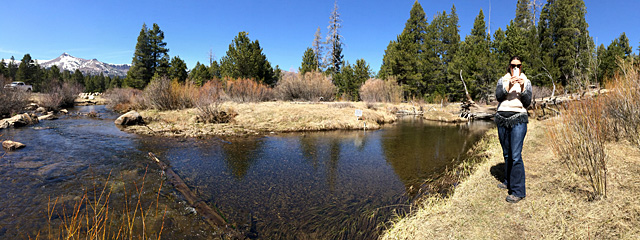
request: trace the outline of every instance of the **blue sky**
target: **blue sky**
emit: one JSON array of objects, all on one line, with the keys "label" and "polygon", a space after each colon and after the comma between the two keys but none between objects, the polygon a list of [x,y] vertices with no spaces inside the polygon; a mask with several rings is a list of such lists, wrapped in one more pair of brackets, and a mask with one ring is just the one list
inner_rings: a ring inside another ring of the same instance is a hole
[{"label": "blue sky", "polygon": [[[113,0],[83,1],[70,0],[52,1],[31,0],[3,1],[0,11],[0,58],[8,59],[12,56],[19,60],[28,52],[35,59],[47,60],[55,58],[65,52],[77,57],[89,59],[95,58],[103,62],[120,64],[131,63],[136,42],[143,23],[149,26],[156,22],[164,32],[170,56],[180,56],[191,70],[197,61],[207,64],[211,50],[217,60],[224,56],[233,38],[241,31],[247,31],[252,40],[258,40],[269,61],[284,70],[298,70],[304,50],[311,46],[317,27],[325,35],[334,1],[274,0],[265,1],[251,0],[219,1],[173,0],[135,1]],[[390,40],[394,40],[404,27],[414,0],[339,0],[338,4],[343,26],[341,30],[345,44],[343,53],[347,61],[354,64],[357,59],[364,58],[374,71],[378,71],[386,48]],[[625,31],[636,54],[640,40],[640,13],[640,0],[612,0],[604,1],[586,0],[587,18],[590,33],[599,44],[604,43],[606,47],[615,38]],[[421,0],[420,2],[430,23],[437,12],[448,11],[454,3],[459,16],[460,34],[462,38],[469,34],[476,16],[482,8],[493,32],[500,27],[504,29],[515,14],[516,0]]]}]

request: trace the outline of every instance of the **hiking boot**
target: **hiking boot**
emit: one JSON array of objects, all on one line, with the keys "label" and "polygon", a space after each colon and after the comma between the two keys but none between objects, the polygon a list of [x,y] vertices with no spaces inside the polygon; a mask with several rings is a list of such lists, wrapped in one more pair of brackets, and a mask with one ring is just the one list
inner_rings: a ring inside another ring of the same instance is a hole
[{"label": "hiking boot", "polygon": [[510,203],[516,203],[525,198],[523,197],[518,197],[513,195],[509,195],[506,197],[506,201]]},{"label": "hiking boot", "polygon": [[498,188],[503,189],[508,189],[507,185],[503,183],[499,183],[497,186]]}]

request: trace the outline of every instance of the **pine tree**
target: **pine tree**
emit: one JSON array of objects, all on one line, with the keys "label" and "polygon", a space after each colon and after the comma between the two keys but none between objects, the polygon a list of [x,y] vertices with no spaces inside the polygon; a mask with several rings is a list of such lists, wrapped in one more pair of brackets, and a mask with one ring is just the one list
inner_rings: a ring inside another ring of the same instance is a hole
[{"label": "pine tree", "polygon": [[410,15],[401,34],[398,36],[396,41],[391,41],[387,47],[379,73],[380,78],[386,78],[392,76],[397,77],[398,83],[404,87],[405,96],[422,96],[425,92],[425,76],[423,75],[425,71],[425,62],[430,60],[426,56],[430,50],[427,43],[427,31],[428,25],[425,12],[417,0],[410,11]]},{"label": "pine tree", "polygon": [[535,25],[534,22],[534,14],[530,11],[531,7],[530,9],[532,3],[528,0],[518,0],[516,6],[516,15],[514,21],[516,27],[523,29],[528,30]]},{"label": "pine tree", "polygon": [[126,86],[141,89],[145,87],[153,76],[152,68],[153,68],[152,60],[153,58],[151,51],[151,47],[149,43],[150,39],[148,34],[149,30],[144,23],[137,39],[137,42],[134,55],[132,62],[132,65],[128,72],[124,82]]},{"label": "pine tree", "polygon": [[340,35],[341,21],[339,12],[338,14],[338,9],[337,0],[334,3],[334,8],[330,16],[330,22],[328,27],[328,31],[326,41],[328,51],[326,57],[322,62],[328,65],[328,71],[332,74],[340,73],[341,69],[339,68],[343,65],[343,61],[344,56],[342,53],[342,36]]},{"label": "pine tree", "polygon": [[209,68],[210,76],[213,78],[218,79],[218,80],[222,78],[219,64],[218,63],[216,60],[212,60],[210,61],[211,63]]},{"label": "pine tree", "polygon": [[176,56],[172,58],[169,71],[169,77],[172,79],[176,80],[181,83],[184,83],[188,76],[187,70],[187,66],[185,62],[177,56]]},{"label": "pine tree", "polygon": [[8,71],[4,58],[0,60],[0,76],[6,77],[8,75]]},{"label": "pine tree", "polygon": [[84,76],[80,70],[78,69],[76,69],[71,77],[71,81],[70,82],[74,84],[84,84]]},{"label": "pine tree", "polygon": [[196,85],[201,86],[212,78],[210,74],[209,70],[206,65],[200,64],[198,61],[195,66],[191,71],[189,75],[190,80],[194,82]]},{"label": "pine tree", "polygon": [[312,48],[307,48],[303,56],[301,65],[299,69],[299,72],[303,75],[308,72],[319,71],[319,64],[315,54]]},{"label": "pine tree", "polygon": [[[599,67],[599,73],[600,71],[599,79],[604,80],[611,79],[619,69],[618,64],[618,60],[622,60],[624,61],[630,58],[632,52],[632,48],[630,45],[629,40],[624,32],[618,37],[619,38],[614,39],[604,52],[601,57],[601,63]],[[599,48],[600,52],[602,50]]]},{"label": "pine tree", "polygon": [[484,13],[481,9],[474,22],[473,28],[471,31],[471,35],[466,36],[462,49],[462,56],[464,56],[463,67],[463,75],[470,93],[473,98],[476,99],[488,100],[492,92],[493,82],[495,78],[492,72],[491,55],[490,37],[487,32]]},{"label": "pine tree", "polygon": [[164,33],[155,22],[152,29],[147,28],[146,24],[143,25],[137,40],[136,48],[132,62],[132,66],[128,72],[125,80],[125,84],[130,87],[141,89],[145,87],[151,80],[154,75],[164,75],[168,74],[169,68],[169,60],[168,53],[169,49],[166,48],[166,44],[164,41]]},{"label": "pine tree", "polygon": [[16,79],[16,75],[18,68],[18,67],[15,63],[15,59],[12,55],[7,66],[8,78],[14,80]]},{"label": "pine tree", "polygon": [[273,70],[265,55],[263,54],[258,39],[252,42],[249,38],[247,32],[240,32],[234,39],[230,45],[226,55],[220,59],[220,72],[223,77],[240,78],[252,78],[269,85],[274,84],[275,80],[273,76]]},{"label": "pine tree", "polygon": [[61,72],[58,66],[56,65],[54,65],[49,69],[48,74],[48,78],[50,81],[61,80],[62,76],[61,77]]}]

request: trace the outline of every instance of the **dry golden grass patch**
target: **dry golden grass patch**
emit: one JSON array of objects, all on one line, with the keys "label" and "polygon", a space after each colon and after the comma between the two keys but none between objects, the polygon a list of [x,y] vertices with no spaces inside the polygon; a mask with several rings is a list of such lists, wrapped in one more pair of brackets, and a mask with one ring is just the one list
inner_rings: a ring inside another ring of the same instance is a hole
[{"label": "dry golden grass patch", "polygon": [[473,173],[457,187],[452,195],[447,199],[429,198],[409,216],[396,222],[382,238],[387,239],[637,239],[640,235],[640,199],[640,181],[638,177],[640,170],[640,151],[629,143],[623,142],[608,143],[606,147],[609,158],[609,194],[607,198],[595,201],[591,200],[591,187],[579,176],[572,173],[554,156],[545,133],[545,128],[551,127],[551,121],[543,122],[531,120],[525,142],[523,156],[527,176],[527,197],[516,205],[506,202],[507,191],[497,188],[498,181],[496,175],[501,175],[503,170],[502,150],[497,139],[497,130],[491,130],[486,142],[488,159],[476,166]]},{"label": "dry golden grass patch", "polygon": [[[230,109],[239,114],[229,123],[220,124],[202,123],[197,121],[197,109],[190,109],[165,111],[147,110],[139,112],[147,122],[147,126],[136,126],[126,127],[127,131],[144,134],[158,135],[195,137],[209,135],[243,135],[276,132],[309,131],[317,131],[347,129],[363,129],[366,124],[366,129],[379,129],[383,123],[393,123],[396,119],[393,109],[411,108],[411,105],[374,104],[372,108],[364,103],[310,103],[280,102],[238,103],[226,102],[221,105],[221,109]],[[355,115],[356,108],[362,110],[363,114],[362,119],[358,120]]]}]

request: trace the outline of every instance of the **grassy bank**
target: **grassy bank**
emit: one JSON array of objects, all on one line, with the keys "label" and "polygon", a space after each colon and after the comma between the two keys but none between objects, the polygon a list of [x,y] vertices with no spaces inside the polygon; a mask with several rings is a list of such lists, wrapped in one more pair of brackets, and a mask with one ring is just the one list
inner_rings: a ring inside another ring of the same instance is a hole
[{"label": "grassy bank", "polygon": [[606,149],[610,160],[608,167],[609,173],[608,197],[601,200],[591,200],[591,187],[583,178],[567,170],[552,152],[545,129],[553,126],[552,121],[538,121],[532,120],[529,125],[524,147],[523,154],[527,177],[527,198],[516,204],[506,203],[507,191],[497,188],[504,167],[501,149],[495,129],[488,132],[487,151],[487,160],[477,165],[470,176],[456,187],[455,191],[448,199],[432,198],[427,199],[408,217],[398,220],[385,234],[382,239],[557,239],[637,239],[640,235],[640,198],[640,181],[637,176],[640,171],[640,150],[625,141],[607,143]]},{"label": "grassy bank", "polygon": [[[198,110],[194,108],[179,110],[160,111],[156,110],[145,110],[139,111],[148,125],[144,126],[127,126],[126,131],[142,134],[193,137],[212,135],[242,135],[261,134],[273,132],[316,131],[347,129],[363,129],[366,123],[366,129],[379,129],[382,124],[396,122],[396,112],[400,110],[412,111],[419,107],[408,104],[401,105],[387,104],[341,103],[306,103],[284,102],[240,103],[225,102],[220,108],[237,114],[230,123],[200,123],[197,118]],[[362,117],[359,121],[355,115],[356,108],[362,110]]]}]

